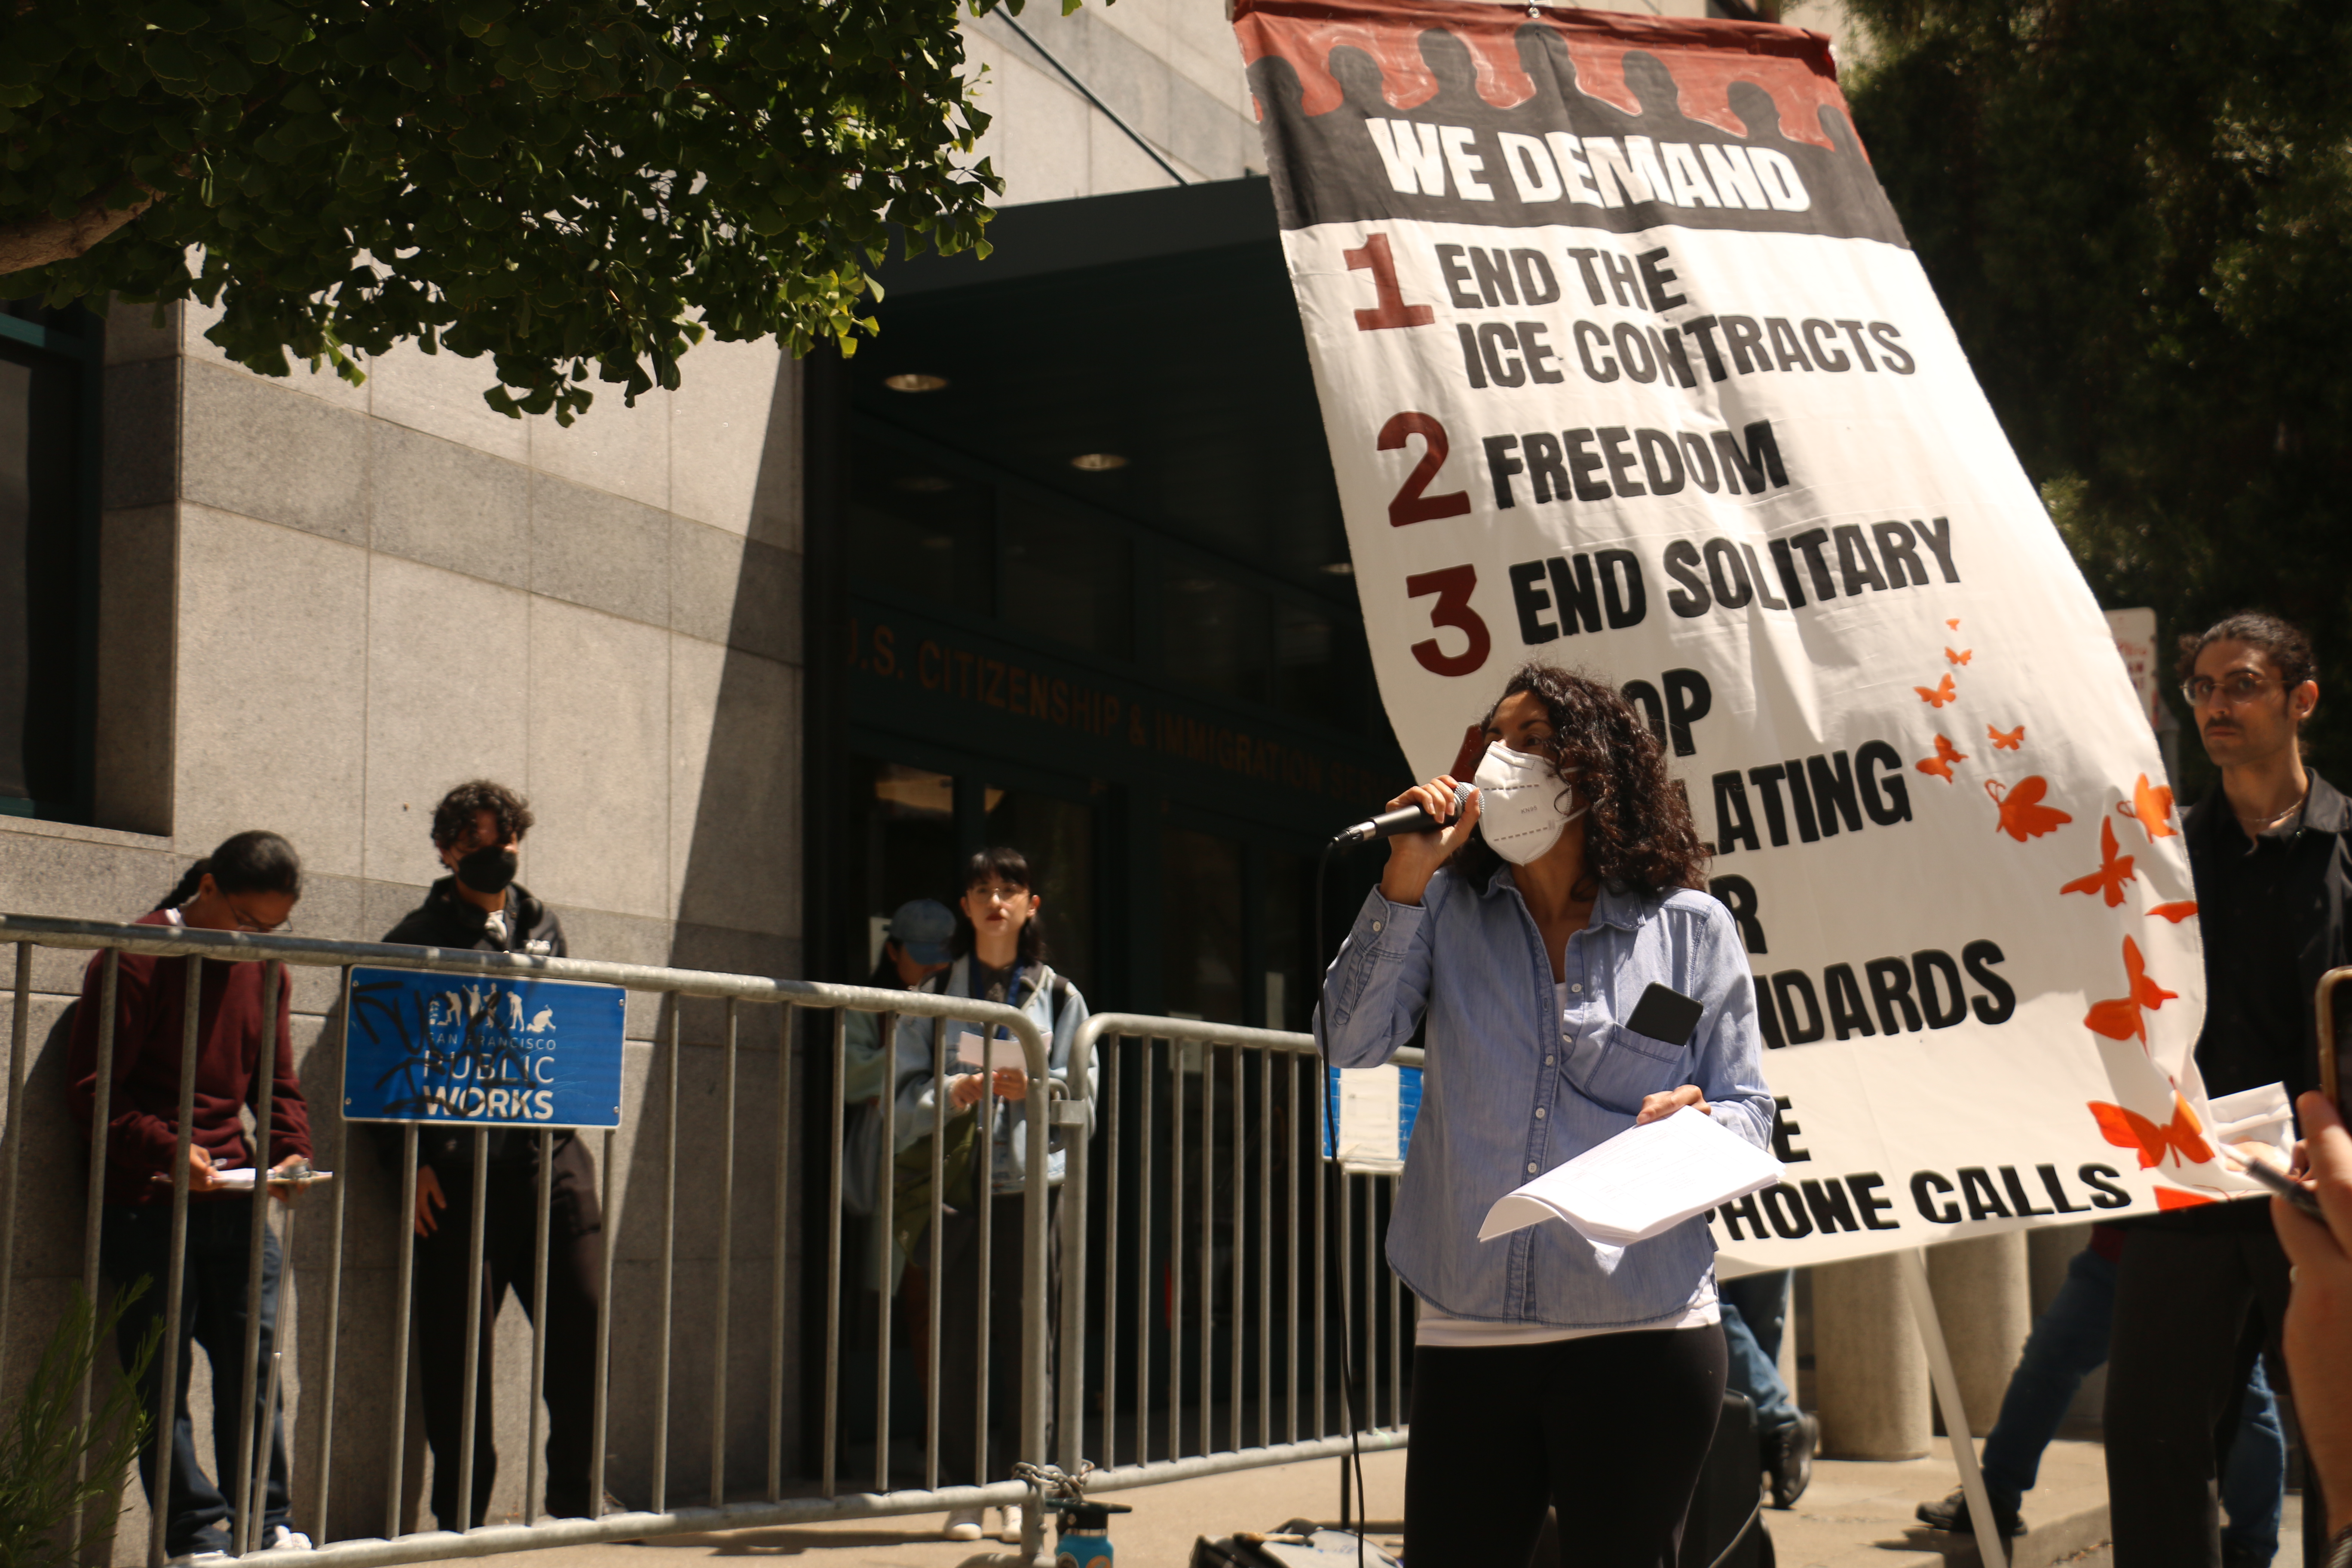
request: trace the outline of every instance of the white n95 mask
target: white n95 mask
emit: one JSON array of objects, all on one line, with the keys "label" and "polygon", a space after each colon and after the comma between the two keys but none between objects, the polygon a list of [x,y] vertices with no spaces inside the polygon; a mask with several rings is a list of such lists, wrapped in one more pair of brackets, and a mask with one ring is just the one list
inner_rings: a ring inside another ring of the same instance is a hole
[{"label": "white n95 mask", "polygon": [[1513,865],[1527,865],[1552,849],[1568,825],[1588,810],[1587,802],[1555,772],[1549,761],[1540,754],[1515,752],[1498,742],[1489,745],[1472,780],[1480,793],[1480,829],[1490,847]]}]

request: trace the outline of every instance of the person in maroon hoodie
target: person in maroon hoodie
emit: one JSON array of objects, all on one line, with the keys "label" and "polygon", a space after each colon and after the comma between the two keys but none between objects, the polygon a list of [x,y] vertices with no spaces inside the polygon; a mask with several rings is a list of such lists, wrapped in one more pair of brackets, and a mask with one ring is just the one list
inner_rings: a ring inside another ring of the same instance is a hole
[{"label": "person in maroon hoodie", "polygon": [[[151,1508],[166,1508],[165,1547],[173,1565],[226,1562],[235,1506],[198,1464],[187,1406],[193,1342],[203,1343],[213,1370],[215,1462],[221,1484],[234,1486],[247,1418],[260,1419],[260,1388],[241,1389],[248,1306],[247,1292],[252,1188],[227,1188],[221,1174],[253,1165],[240,1111],[257,1103],[263,1039],[275,1039],[269,1153],[274,1169],[311,1156],[306,1103],[292,1065],[289,987],[281,967],[274,1020],[263,1019],[263,963],[205,962],[201,980],[184,1266],[168,1500],[159,1505],[153,1464],[140,1465]],[[166,1309],[187,960],[122,954],[118,963],[100,1258],[116,1286],[152,1281],[118,1322],[118,1347],[125,1360]],[[164,902],[137,923],[267,933],[284,926],[300,895],[300,864],[290,844],[274,833],[239,833],[191,868]],[[87,969],[68,1058],[67,1109],[86,1138],[90,1135],[95,1100],[102,953]],[[291,1526],[283,1436],[272,1425],[259,1542],[262,1548],[310,1546]],[[257,1367],[272,1353],[281,1258],[274,1234],[265,1239]],[[138,1393],[156,1420],[162,1416],[162,1356],[151,1359]],[[299,1188],[279,1187],[277,1194],[289,1201]]]}]

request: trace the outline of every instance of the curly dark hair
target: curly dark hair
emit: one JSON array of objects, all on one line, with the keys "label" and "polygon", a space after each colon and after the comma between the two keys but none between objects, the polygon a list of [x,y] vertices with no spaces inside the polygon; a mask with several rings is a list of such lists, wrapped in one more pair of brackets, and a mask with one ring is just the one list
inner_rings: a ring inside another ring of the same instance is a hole
[{"label": "curly dark hair", "polygon": [[492,812],[500,832],[500,842],[520,841],[536,822],[527,800],[517,792],[489,780],[475,779],[449,790],[434,810],[430,836],[436,848],[446,848],[470,834],[479,812]]},{"label": "curly dark hair", "polygon": [[[1706,849],[1697,835],[1684,790],[1668,775],[1661,743],[1624,697],[1606,682],[1549,665],[1530,662],[1515,672],[1480,725],[1490,727],[1503,700],[1522,692],[1533,693],[1546,707],[1555,739],[1540,750],[1564,779],[1571,778],[1590,808],[1585,817],[1586,878],[1579,891],[1596,891],[1601,887],[1649,896],[1678,888],[1703,889]],[[1479,831],[1452,857],[1456,873],[1481,887],[1503,862]]]},{"label": "curly dark hair", "polygon": [[2198,657],[2210,645],[2224,641],[2242,642],[2262,650],[2278,670],[2284,690],[2290,692],[2315,677],[2315,662],[2308,637],[2297,627],[2277,616],[2257,610],[2231,615],[2196,636],[2182,636],[2179,642],[2178,677],[2185,681],[2193,676]]}]

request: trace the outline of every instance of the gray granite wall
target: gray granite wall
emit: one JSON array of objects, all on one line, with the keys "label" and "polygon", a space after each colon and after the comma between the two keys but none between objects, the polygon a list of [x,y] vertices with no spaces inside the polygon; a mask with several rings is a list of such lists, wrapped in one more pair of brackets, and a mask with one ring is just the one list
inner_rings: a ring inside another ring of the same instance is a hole
[{"label": "gray granite wall", "polygon": [[[698,347],[683,388],[625,406],[613,388],[575,427],[502,418],[479,402],[488,365],[404,350],[370,363],[362,386],[305,372],[274,382],[229,365],[202,337],[205,311],[121,307],[109,323],[96,827],[0,819],[0,910],[128,920],[154,905],[190,860],[235,830],[267,826],[295,842],[308,869],[298,934],[374,940],[441,871],[426,837],[431,806],[450,784],[483,773],[526,791],[540,818],[524,849],[522,880],[562,910],[577,956],[773,974],[800,973],[801,537],[798,367],[769,343]],[[296,971],[297,1043],[323,1164],[341,1172],[346,1230],[327,1536],[381,1534],[395,1401],[391,1352],[398,1190],[368,1149],[342,1147],[334,974]],[[653,1453],[667,1103],[654,1049],[661,1005],[633,1000],[627,1113],[612,1148],[614,1345],[609,1485],[633,1505],[646,1502]],[[81,1267],[86,1153],[62,1113],[64,1016],[82,973],[74,954],[36,955],[27,1086],[5,1124],[22,1167],[17,1279],[4,1358],[7,1385],[18,1386]],[[669,1410],[671,1500],[701,1501],[709,1491],[721,1135],[718,1008],[688,1008],[680,1068]],[[772,1196],[776,1015],[751,1012],[739,1063],[728,1430],[730,1485],[765,1482],[769,1323],[779,1233]],[[299,1525],[315,1532],[316,1457],[330,1438],[323,1380],[329,1209],[315,1194],[296,1221],[287,1374]],[[492,1518],[521,1510],[529,1323],[510,1296],[497,1325],[499,1477]],[[133,1488],[114,1557],[140,1561],[147,1514]],[[412,1418],[404,1519],[412,1522],[427,1464]],[[209,1370],[199,1359],[194,1399],[200,1452],[210,1455]]]}]

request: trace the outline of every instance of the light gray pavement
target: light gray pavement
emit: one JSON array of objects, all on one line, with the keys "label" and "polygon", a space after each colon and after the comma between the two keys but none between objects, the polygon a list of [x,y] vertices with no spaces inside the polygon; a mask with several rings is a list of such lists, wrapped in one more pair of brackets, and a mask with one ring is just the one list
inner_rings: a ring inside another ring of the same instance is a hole
[{"label": "light gray pavement", "polygon": [[[1931,1458],[1906,1462],[1820,1461],[1810,1490],[1792,1510],[1765,1510],[1780,1568],[1980,1568],[1974,1543],[1928,1531],[1912,1516],[1916,1503],[1943,1497],[1959,1483],[1948,1449]],[[1006,1550],[991,1542],[952,1543],[937,1539],[940,1515],[919,1516],[665,1538],[643,1543],[522,1552],[499,1560],[511,1568],[689,1568],[693,1559],[806,1555],[812,1568],[959,1568]],[[1339,1470],[1336,1461],[1320,1460],[1104,1495],[1136,1510],[1114,1520],[1112,1536],[1119,1562],[1130,1568],[1184,1568],[1195,1537],[1277,1527],[1293,1518],[1336,1518]],[[2011,1568],[2105,1568],[2108,1532],[2103,1448],[2096,1442],[2060,1441],[2045,1455],[2039,1485],[2023,1510],[2030,1532],[2016,1543]],[[1403,1453],[1366,1455],[1364,1468],[1376,1539],[1402,1518]],[[2296,1499],[2290,1497],[2286,1542],[2295,1542]],[[2278,1560],[2284,1565],[2298,1559],[2291,1543]]]}]

